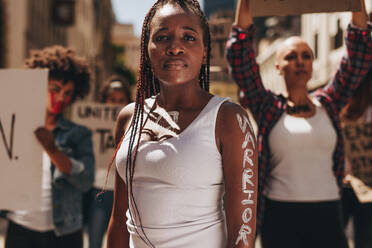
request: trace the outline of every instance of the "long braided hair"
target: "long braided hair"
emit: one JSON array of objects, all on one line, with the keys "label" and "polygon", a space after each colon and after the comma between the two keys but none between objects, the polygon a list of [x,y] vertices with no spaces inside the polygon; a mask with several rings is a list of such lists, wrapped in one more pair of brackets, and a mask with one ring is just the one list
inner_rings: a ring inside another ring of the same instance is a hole
[{"label": "long braided hair", "polygon": [[116,153],[126,135],[129,135],[128,151],[126,165],[126,188],[128,196],[129,208],[129,213],[133,221],[139,220],[139,224],[133,226],[138,226],[141,228],[136,228],[136,232],[143,241],[150,247],[155,247],[147,237],[143,229],[141,219],[133,193],[132,188],[135,169],[135,164],[138,147],[144,123],[144,109],[145,99],[158,94],[160,90],[159,81],[153,74],[148,53],[148,45],[151,31],[150,28],[153,17],[160,8],[167,4],[172,4],[180,6],[185,12],[194,15],[198,16],[203,32],[203,43],[207,51],[205,64],[201,66],[199,77],[199,83],[201,88],[208,92],[209,88],[210,60],[210,53],[211,49],[210,42],[210,34],[208,22],[204,13],[203,13],[197,0],[158,0],[149,11],[145,17],[142,29],[141,42],[141,52],[139,74],[137,85],[136,98],[134,112],[130,126],[117,146]]}]

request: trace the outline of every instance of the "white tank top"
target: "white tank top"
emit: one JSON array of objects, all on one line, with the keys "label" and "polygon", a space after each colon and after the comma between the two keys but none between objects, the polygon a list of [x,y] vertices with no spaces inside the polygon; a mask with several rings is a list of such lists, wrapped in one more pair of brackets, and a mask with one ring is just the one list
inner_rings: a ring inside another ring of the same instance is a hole
[{"label": "white tank top", "polygon": [[[227,99],[214,96],[187,128],[177,136],[163,141],[145,141],[140,143],[136,161],[133,186],[134,197],[139,211],[145,233],[155,247],[168,248],[219,248],[226,247],[227,237],[225,219],[222,207],[222,198],[224,191],[222,160],[215,141],[215,128],[218,112],[221,105]],[[124,140],[117,154],[116,163],[118,174],[125,180],[125,172],[129,135]],[[127,210],[127,224],[130,235],[130,247],[138,248],[147,247],[136,233],[131,218]],[[148,106],[153,106],[154,98],[145,100]]]},{"label": "white tank top", "polygon": [[51,168],[51,162],[49,157],[46,152],[42,152],[42,173],[42,186],[41,184],[42,192],[40,202],[40,210],[20,210],[9,212],[6,217],[15,223],[31,230],[39,232],[43,232],[50,231],[54,229],[53,215],[52,202],[52,195]]},{"label": "white tank top", "polygon": [[285,113],[281,117],[269,135],[269,142],[272,155],[271,161],[274,165],[269,177],[267,186],[264,193],[269,199],[283,201],[300,201],[304,202],[313,201],[326,201],[339,199],[339,189],[332,169],[333,165],[333,153],[335,149],[337,140],[337,136],[329,117],[319,101],[314,98],[313,101],[316,106],[316,114],[310,118],[304,118],[294,117]]}]

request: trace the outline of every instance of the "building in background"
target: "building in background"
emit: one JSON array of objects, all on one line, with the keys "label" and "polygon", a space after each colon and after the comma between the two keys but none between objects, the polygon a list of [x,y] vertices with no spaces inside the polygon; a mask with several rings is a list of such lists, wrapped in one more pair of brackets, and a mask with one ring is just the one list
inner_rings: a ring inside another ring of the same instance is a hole
[{"label": "building in background", "polygon": [[96,99],[99,99],[99,92],[103,86],[106,79],[113,73],[114,69],[114,55],[115,57],[112,41],[112,30],[115,23],[115,19],[112,8],[111,1],[94,0],[95,24],[95,33],[94,38],[96,50],[95,57],[94,69],[97,86],[95,89],[95,95]]},{"label": "building in background", "polygon": [[112,72],[112,52],[110,52],[110,36],[111,28],[114,22],[114,17],[110,1],[90,0],[0,0],[0,2],[4,13],[0,18],[5,16],[5,21],[4,28],[0,28],[0,37],[6,37],[2,39],[4,44],[0,44],[0,49],[5,47],[5,51],[2,66],[6,68],[22,68],[25,58],[29,56],[30,49],[40,49],[46,46],[57,45],[57,44],[74,48],[79,55],[86,57],[93,71],[92,89],[89,96],[90,100],[96,99],[97,95],[104,78],[108,77]]},{"label": "building in background", "polygon": [[209,21],[211,37],[211,49],[210,72],[210,89],[211,93],[224,97],[230,97],[233,101],[237,101],[237,87],[231,79],[228,74],[228,65],[225,54],[225,45],[228,39],[231,28],[232,22],[233,24],[234,12],[231,10],[227,10],[225,11],[217,11],[210,14]]},{"label": "building in background", "polygon": [[113,28],[112,35],[112,41],[116,48],[118,54],[116,60],[117,66],[124,67],[132,73],[134,78],[137,78],[137,74],[139,69],[140,59],[140,45],[141,39],[134,34],[134,29],[133,24],[122,24],[116,23]]},{"label": "building in background", "polygon": [[234,11],[237,1],[238,0],[204,0],[204,11],[208,18],[209,17],[212,15],[212,14],[222,10],[227,10]]},{"label": "building in background", "polygon": [[[311,14],[301,15],[301,35],[309,44],[314,51],[315,59],[313,67],[313,76],[308,85],[309,90],[313,90],[328,83],[328,82],[337,70],[342,57],[345,53],[345,49],[344,39],[346,32],[346,28],[350,21],[351,13],[349,12],[342,12],[338,13],[329,13]],[[260,66],[261,75],[265,86],[266,87],[275,92],[285,94],[285,87],[283,79],[278,74],[275,69],[275,53],[283,38],[279,38],[270,45],[266,47],[265,51],[260,54],[257,59]],[[371,17],[372,7],[372,0],[365,0],[367,10]]]},{"label": "building in background", "polygon": [[[237,0],[204,0],[204,10],[209,19],[211,35],[212,56],[211,57],[211,91],[216,94],[223,96],[228,96],[235,100],[237,99],[236,87],[228,74],[228,67],[225,54],[225,45],[230,33],[231,27],[234,21],[235,12],[235,8]],[[299,35],[301,30],[301,16],[279,16],[277,17],[254,17],[253,21],[256,28],[256,37],[254,45],[258,55],[271,49],[273,43],[280,38],[287,37],[294,35]]]}]

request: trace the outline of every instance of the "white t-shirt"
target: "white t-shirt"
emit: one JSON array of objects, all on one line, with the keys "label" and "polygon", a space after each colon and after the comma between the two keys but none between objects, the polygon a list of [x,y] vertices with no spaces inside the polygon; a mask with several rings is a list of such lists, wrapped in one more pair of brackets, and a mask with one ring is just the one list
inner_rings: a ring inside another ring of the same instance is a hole
[{"label": "white t-shirt", "polygon": [[337,141],[337,136],[328,114],[319,101],[314,98],[313,101],[316,107],[316,111],[315,115],[309,118],[305,118],[295,117],[284,113],[276,124],[269,136],[269,143],[272,154],[271,162],[275,163],[268,179],[268,186],[264,191],[265,196],[272,200],[301,202],[314,201],[322,201],[335,200],[339,199],[339,190],[336,178],[332,170],[333,164],[333,153],[335,149]]},{"label": "white t-shirt", "polygon": [[49,156],[43,151],[43,163],[42,168],[43,172],[42,177],[42,191],[41,206],[40,210],[30,211],[15,211],[8,213],[7,217],[12,221],[17,224],[25,227],[34,231],[42,232],[54,230],[53,216],[52,207],[52,201],[51,178],[51,168],[50,170],[51,162]]}]

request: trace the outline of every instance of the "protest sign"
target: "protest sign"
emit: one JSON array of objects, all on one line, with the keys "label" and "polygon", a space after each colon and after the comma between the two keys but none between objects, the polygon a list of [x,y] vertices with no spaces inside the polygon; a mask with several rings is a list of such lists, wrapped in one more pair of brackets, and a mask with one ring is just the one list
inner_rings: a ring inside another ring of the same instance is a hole
[{"label": "protest sign", "polygon": [[368,203],[372,202],[372,188],[363,183],[364,182],[355,177],[351,176],[349,176],[349,180],[354,192],[357,197],[358,201],[361,203]]},{"label": "protest sign", "polygon": [[[93,144],[95,160],[96,161],[95,166],[96,167],[95,174],[95,181],[94,186],[98,188],[103,188],[106,179],[107,169],[115,150],[114,130],[116,118],[123,106],[119,105],[106,104],[90,102],[80,102],[73,105],[71,119],[75,123],[88,127],[93,133]],[[108,178],[107,189],[113,189],[114,178],[114,168],[112,168]],[[112,166],[115,167],[115,161]]]},{"label": "protest sign", "polygon": [[337,12],[350,11],[358,11],[361,9],[360,0],[250,0],[251,12],[253,16],[278,16],[297,15],[307,13]]},{"label": "protest sign", "polygon": [[0,195],[1,199],[0,204],[0,209],[4,210],[32,210],[40,208],[42,176],[42,149],[34,134],[36,128],[45,125],[45,111],[48,75],[48,70],[34,70],[0,70],[0,83],[1,87],[0,94]]},{"label": "protest sign", "polygon": [[[362,182],[368,186],[372,186],[372,122],[364,123],[353,122],[349,122],[344,124],[343,129],[344,144],[345,150],[345,155],[350,162],[351,166],[351,174]],[[354,181],[355,190],[360,189],[364,196],[368,195],[365,192],[368,187],[361,187],[359,181]],[[372,197],[372,193],[368,194]]]}]

